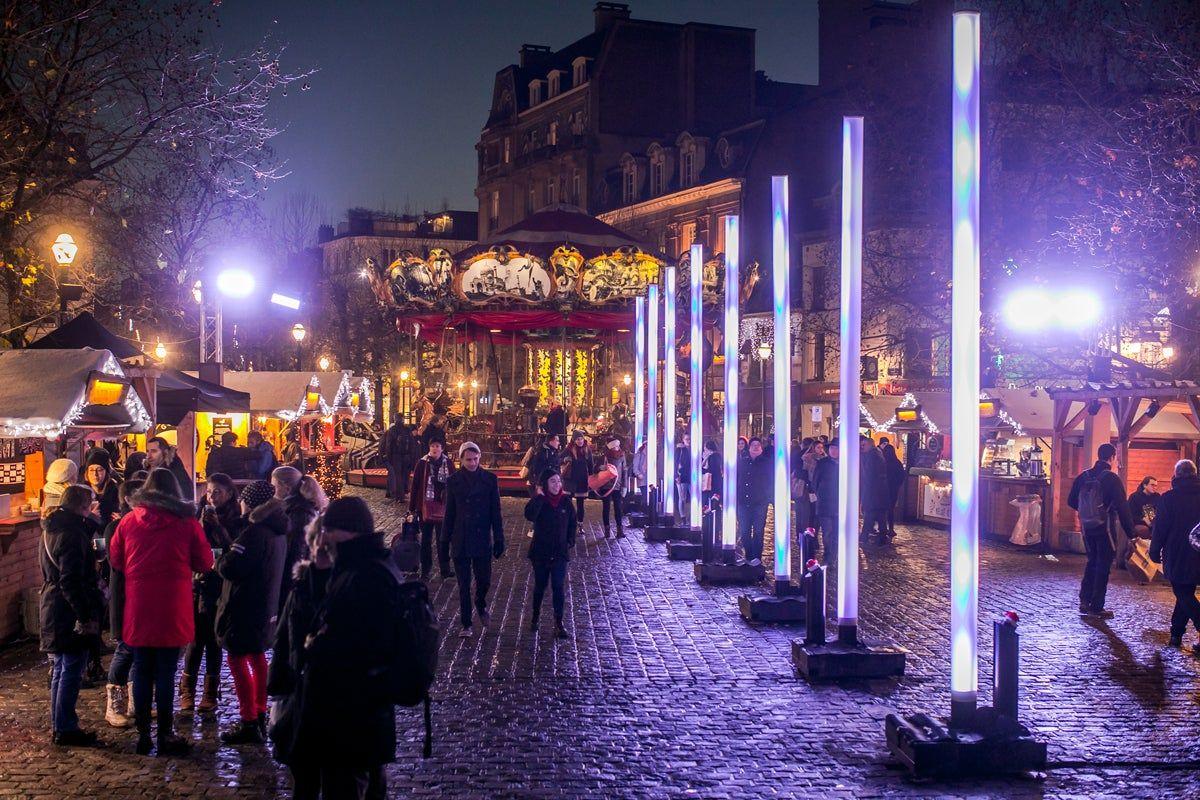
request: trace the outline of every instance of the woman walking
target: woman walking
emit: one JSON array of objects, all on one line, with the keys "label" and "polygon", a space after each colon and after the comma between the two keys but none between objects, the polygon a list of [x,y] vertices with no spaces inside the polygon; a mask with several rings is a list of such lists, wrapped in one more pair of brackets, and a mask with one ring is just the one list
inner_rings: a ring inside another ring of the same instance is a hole
[{"label": "woman walking", "polygon": [[436,542],[440,577],[445,580],[455,576],[450,564],[449,538],[443,530],[447,484],[455,469],[453,461],[444,452],[444,445],[440,440],[430,441],[428,452],[417,463],[414,469],[408,508],[420,527],[420,562],[422,580],[428,580],[432,569],[434,543]]},{"label": "woman walking", "polygon": [[59,506],[46,520],[39,557],[43,579],[40,601],[40,642],[42,651],[49,653],[53,663],[50,686],[52,739],[56,745],[68,747],[97,745],[96,733],[79,728],[76,706],[88,654],[98,641],[103,608],[92,538],[94,527],[88,519],[94,495],[88,487],[73,484],[62,493]]},{"label": "woman walking", "polygon": [[[130,704],[131,695],[130,680],[133,661],[133,650],[123,639],[123,624],[125,585],[123,573],[110,567],[108,576],[110,633],[116,644],[107,675],[105,720],[111,727],[126,728],[133,724],[132,711]],[[132,510],[130,503],[132,497],[144,486],[144,478],[131,478],[122,483],[119,490],[119,517],[108,524],[104,533],[105,553],[111,552],[111,544],[120,520]]]},{"label": "woman walking", "polygon": [[623,527],[623,500],[628,480],[628,468],[625,454],[622,449],[620,439],[615,437],[607,442],[603,463],[601,469],[615,475],[615,480],[606,486],[601,486],[598,492],[602,502],[602,519],[605,538],[611,538],[610,514],[615,515],[616,529],[616,539],[625,538]]},{"label": "woman walking", "polygon": [[588,480],[595,470],[594,456],[584,431],[578,429],[573,432],[571,442],[566,449],[564,460],[568,462],[562,467],[562,479],[564,490],[575,498],[575,503],[577,522],[581,524],[585,518],[585,501],[589,493]]},{"label": "woman walking", "polygon": [[[195,637],[185,650],[179,688],[180,712],[213,712],[218,704],[222,654],[216,633],[216,615],[224,580],[214,571],[194,574],[193,587],[193,606]],[[215,560],[223,555],[246,525],[237,502],[237,491],[233,480],[223,473],[211,473],[198,517]],[[205,667],[203,695],[197,706],[195,697],[202,661]]]},{"label": "woman walking", "polygon": [[279,580],[276,576],[275,564],[281,565],[286,555],[287,518],[281,502],[274,499],[274,488],[269,481],[257,481],[245,487],[241,494],[241,506],[248,523],[217,563],[217,571],[224,580],[216,621],[216,629],[221,647],[226,650],[239,706],[240,724],[220,735],[226,744],[260,743],[266,733],[267,699],[267,663],[265,653],[270,644]]},{"label": "woman walking", "polygon": [[537,632],[540,610],[548,582],[551,586],[557,638],[568,638],[563,623],[566,573],[571,551],[575,543],[577,524],[575,510],[563,488],[561,476],[552,470],[546,470],[539,477],[539,484],[534,497],[528,501],[524,511],[525,518],[533,523],[533,537],[527,554],[533,565],[534,581],[533,607],[530,630]]},{"label": "woman walking", "polygon": [[[1194,594],[1200,581],[1200,553],[1191,546],[1190,533],[1200,520],[1200,480],[1195,463],[1187,459],[1176,462],[1171,489],[1162,495],[1154,521],[1149,555],[1154,562],[1163,564],[1163,571],[1173,590],[1176,600],[1170,623],[1170,647],[1180,647],[1189,620],[1200,633],[1200,603]],[[1200,643],[1191,651],[1200,658]]]},{"label": "woman walking", "polygon": [[213,555],[199,523],[194,518],[194,505],[181,499],[178,483],[169,469],[157,468],[150,472],[145,484],[132,499],[133,510],[120,521],[109,549],[112,568],[124,574],[124,607],[122,633],[124,640],[133,650],[133,690],[136,726],[138,731],[137,754],[148,755],[153,746],[150,731],[152,700],[157,709],[157,755],[187,755],[191,745],[173,733],[175,676],[181,648],[193,641],[195,634],[192,606],[192,574],[208,572],[213,566]]}]

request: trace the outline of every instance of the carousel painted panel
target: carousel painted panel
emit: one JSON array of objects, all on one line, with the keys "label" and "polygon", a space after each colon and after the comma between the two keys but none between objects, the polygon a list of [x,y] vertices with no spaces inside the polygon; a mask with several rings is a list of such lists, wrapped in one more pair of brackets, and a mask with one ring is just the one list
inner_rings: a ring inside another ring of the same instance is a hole
[{"label": "carousel painted panel", "polygon": [[614,302],[632,302],[635,298],[644,294],[648,286],[658,281],[661,264],[658,260],[630,246],[596,258],[588,262],[583,272],[579,291],[582,298],[591,304],[602,304]]},{"label": "carousel painted panel", "polygon": [[547,266],[538,258],[518,252],[514,247],[506,246],[493,249],[472,258],[464,263],[454,282],[456,294],[462,299],[472,304],[482,304],[506,300],[536,304],[544,302],[556,294],[557,283]]},{"label": "carousel painted panel", "polygon": [[394,262],[382,269],[372,259],[368,259],[367,268],[373,291],[379,301],[384,304],[406,305],[413,304],[431,307],[447,294],[452,282],[454,260],[449,252],[439,247],[431,250],[427,258],[423,258],[410,251],[402,251]]}]

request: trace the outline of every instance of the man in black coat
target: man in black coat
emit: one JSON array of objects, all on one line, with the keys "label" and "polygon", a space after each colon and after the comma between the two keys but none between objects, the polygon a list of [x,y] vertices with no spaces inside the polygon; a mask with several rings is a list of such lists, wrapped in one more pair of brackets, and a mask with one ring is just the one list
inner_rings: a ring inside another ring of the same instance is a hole
[{"label": "man in black coat", "polygon": [[862,535],[865,542],[873,534],[878,534],[881,544],[889,541],[889,533],[887,527],[887,512],[890,502],[887,465],[882,452],[869,437],[860,436],[860,500],[863,518],[862,527]]},{"label": "man in black coat", "polygon": [[547,415],[543,428],[547,438],[554,436],[565,438],[567,427],[567,417],[566,410],[557,398],[550,398],[549,403],[550,409]]},{"label": "man in black coat", "polygon": [[752,437],[747,448],[748,457],[738,467],[737,525],[739,537],[742,541],[747,562],[755,566],[761,565],[763,551],[767,510],[773,500],[775,464],[772,455],[764,450],[763,441],[758,437]]},{"label": "man in black coat", "polygon": [[[1189,620],[1200,633],[1200,604],[1195,593],[1200,580],[1200,554],[1191,546],[1190,533],[1200,521],[1200,480],[1195,463],[1187,459],[1176,462],[1171,489],[1160,497],[1154,523],[1149,553],[1152,561],[1163,564],[1164,575],[1171,584],[1176,600],[1171,619],[1169,644],[1174,647],[1182,647],[1182,639]],[[1192,651],[1200,656],[1200,643]]]},{"label": "man in black coat", "polygon": [[474,607],[478,612],[482,626],[486,629],[489,622],[486,601],[490,584],[492,559],[502,557],[505,547],[498,481],[494,474],[480,467],[480,448],[472,442],[464,442],[459,451],[461,468],[452,475],[447,484],[444,529],[450,540],[451,556],[454,560],[459,587],[462,630],[460,636],[469,637],[472,633],[472,572],[475,578]]},{"label": "man in black coat", "polygon": [[103,605],[92,538],[99,531],[87,518],[95,495],[89,487],[71,484],[64,492],[60,506],[47,517],[39,557],[44,582],[40,598],[40,643],[42,651],[49,653],[53,662],[50,689],[53,742],[61,746],[91,746],[97,744],[96,733],[81,729],[75,709],[90,648],[98,643]]},{"label": "man in black coat", "polygon": [[830,442],[826,450],[827,455],[819,459],[815,464],[813,478],[813,490],[816,495],[816,515],[821,534],[826,565],[831,566],[837,563],[839,498],[839,461],[840,449],[837,439]]},{"label": "man in black coat", "polygon": [[176,479],[180,488],[180,498],[187,503],[194,503],[196,485],[194,480],[178,455],[176,449],[160,436],[155,436],[147,441],[147,469],[164,468],[169,470]]},{"label": "man in black coat", "polygon": [[1085,470],[1075,479],[1068,497],[1068,506],[1079,513],[1087,560],[1080,588],[1080,611],[1082,615],[1109,619],[1114,616],[1113,612],[1104,608],[1109,575],[1115,555],[1115,534],[1114,517],[1118,518],[1128,538],[1134,538],[1133,521],[1121,479],[1115,472],[1116,448],[1108,442],[1098,447],[1097,461],[1092,468]]},{"label": "man in black coat", "polygon": [[324,595],[303,646],[304,670],[300,673],[299,712],[287,757],[297,779],[296,796],[349,798],[386,797],[384,765],[395,760],[396,728],[394,704],[379,677],[387,673],[398,647],[396,618],[400,613],[397,573],[365,501],[355,496],[331,501],[323,517],[321,543],[333,550],[333,565]]},{"label": "man in black coat", "polygon": [[397,419],[388,429],[381,439],[379,452],[387,471],[387,498],[403,502],[409,490],[409,478],[416,460],[416,452],[417,444],[410,426]]}]

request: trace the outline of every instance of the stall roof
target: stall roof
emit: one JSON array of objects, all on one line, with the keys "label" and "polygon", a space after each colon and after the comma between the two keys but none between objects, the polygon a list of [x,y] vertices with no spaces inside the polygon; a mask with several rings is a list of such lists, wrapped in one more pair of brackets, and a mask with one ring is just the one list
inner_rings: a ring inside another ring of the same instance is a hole
[{"label": "stall roof", "polygon": [[248,413],[251,409],[251,399],[248,393],[210,382],[177,370],[164,370],[157,380],[156,398],[158,422],[170,425],[178,425],[187,413],[194,411],[217,413]]},{"label": "stall roof", "polygon": [[[332,402],[342,378],[342,372],[276,371],[256,371],[252,372],[225,372],[223,378],[225,387],[249,395],[249,411],[274,414],[282,410],[293,410],[303,397],[310,380],[315,374],[319,382],[322,395],[328,402]],[[362,378],[351,378],[356,382]]]},{"label": "stall roof", "polygon": [[149,426],[149,416],[136,392],[129,388],[121,407],[88,405],[86,401],[90,377],[97,372],[125,379],[126,375],[116,357],[109,350],[84,349],[28,349],[0,351],[0,436],[42,436],[53,439],[69,427],[117,427],[136,432],[146,431]]},{"label": "stall roof", "polygon": [[110,351],[117,359],[124,360],[145,356],[144,352],[132,342],[113,333],[99,323],[91,313],[84,311],[68,322],[28,345],[28,349],[59,349],[63,350],[93,348]]}]

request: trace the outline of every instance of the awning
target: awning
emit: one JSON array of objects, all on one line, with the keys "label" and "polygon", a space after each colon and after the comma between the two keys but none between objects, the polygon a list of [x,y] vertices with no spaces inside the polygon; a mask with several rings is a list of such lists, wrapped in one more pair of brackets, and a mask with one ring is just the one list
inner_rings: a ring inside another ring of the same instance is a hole
[{"label": "awning", "polygon": [[174,369],[163,371],[157,382],[156,397],[158,420],[161,424],[178,425],[189,412],[232,413],[246,413],[250,411],[250,394],[203,380]]},{"label": "awning", "polygon": [[143,356],[144,352],[131,341],[112,333],[97,321],[91,313],[85,311],[53,331],[28,345],[28,349],[52,349],[67,350],[89,348],[108,351],[121,361]]}]

